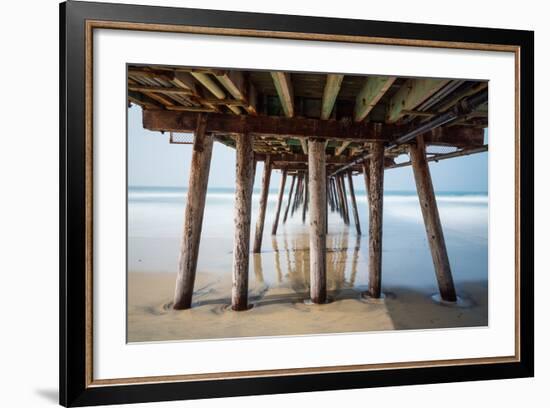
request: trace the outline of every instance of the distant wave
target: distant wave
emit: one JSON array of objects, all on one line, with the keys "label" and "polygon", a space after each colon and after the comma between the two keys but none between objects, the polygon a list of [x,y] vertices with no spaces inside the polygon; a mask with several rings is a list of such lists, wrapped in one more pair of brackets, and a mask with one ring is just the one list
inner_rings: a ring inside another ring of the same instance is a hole
[{"label": "distant wave", "polygon": [[[456,195],[436,194],[436,198],[438,202],[453,203],[488,204],[488,195]],[[391,202],[398,202],[402,203],[409,202],[418,202],[418,197],[415,195],[400,195],[398,194],[394,195],[390,193],[386,193],[384,196],[384,201]],[[367,203],[367,195],[358,195],[357,198],[358,201]]]},{"label": "distant wave", "polygon": [[[182,201],[186,199],[187,193],[187,189],[163,188],[134,188],[130,187],[128,191],[128,197],[129,201],[138,202],[165,202]],[[452,193],[447,192],[436,194],[437,200],[442,203],[488,204],[488,197],[486,194],[474,193]],[[402,203],[413,202],[417,202],[418,198],[414,192],[386,192],[383,199],[387,202],[397,202]],[[207,195],[207,199],[226,200],[234,200],[234,192],[232,189],[218,188],[208,189]],[[363,191],[356,194],[358,202],[363,203],[367,203],[367,196]],[[269,202],[277,201],[277,191],[271,190],[269,196]],[[254,191],[253,196],[253,200],[259,200],[260,196],[260,191]],[[288,199],[286,194],[285,199]]]}]

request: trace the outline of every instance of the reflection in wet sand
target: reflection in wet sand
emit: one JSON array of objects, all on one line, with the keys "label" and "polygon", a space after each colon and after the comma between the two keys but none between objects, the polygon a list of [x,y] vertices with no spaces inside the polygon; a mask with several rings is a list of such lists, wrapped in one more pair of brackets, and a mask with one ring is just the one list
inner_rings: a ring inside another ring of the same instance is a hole
[{"label": "reflection in wet sand", "polygon": [[253,258],[254,272],[257,284],[259,285],[264,283],[263,269],[262,264],[262,257],[260,253],[253,253]]},{"label": "reflection in wet sand", "polygon": [[[272,245],[275,256],[275,268],[277,275],[277,282],[280,283],[282,282],[282,274],[280,262],[280,254],[277,241],[277,237],[274,235],[272,235]],[[262,254],[258,254],[259,257]]]},{"label": "reflection in wet sand", "polygon": [[[475,305],[467,309],[455,309],[435,304],[430,297],[437,289],[432,262],[420,214],[405,218],[414,204],[389,201],[385,226],[382,287],[387,296],[381,304],[368,304],[360,301],[360,293],[368,288],[368,240],[366,235],[357,236],[355,229],[342,225],[338,212],[329,212],[327,243],[327,293],[332,302],[325,305],[305,305],[303,301],[309,297],[309,246],[308,225],[302,223],[300,210],[281,225],[276,237],[266,231],[262,253],[251,254],[249,300],[254,306],[251,310],[239,313],[228,310],[231,288],[232,243],[229,226],[219,227],[227,218],[222,211],[210,213],[211,226],[206,225],[201,245],[192,310],[175,312],[170,309],[175,275],[171,272],[175,259],[164,267],[162,262],[178,251],[179,234],[172,238],[131,236],[130,271],[128,275],[128,341],[133,342],[330,333],[358,332],[403,329],[487,326],[487,246],[486,231],[480,227],[480,204],[458,207],[464,213],[457,217],[457,204],[442,205],[442,214],[447,216],[445,225],[450,225],[446,236],[451,258],[455,261],[454,268],[457,289],[460,295],[472,299]],[[366,202],[359,200],[360,214],[367,214]]]},{"label": "reflection in wet sand", "polygon": [[[307,245],[307,235],[282,233],[271,237],[273,252],[265,251],[260,254],[254,254],[254,272],[256,276],[256,281],[260,284],[264,283],[263,273],[265,266],[273,265],[275,280],[268,283],[271,288],[283,287],[291,289],[296,293],[307,294],[309,290],[309,251]],[[341,290],[354,288],[357,277],[358,264],[361,248],[361,236],[350,237],[350,230],[347,228],[337,233],[332,233],[327,236],[327,289],[337,295]],[[354,246],[349,245],[350,240],[354,240]]]},{"label": "reflection in wet sand", "polygon": [[355,284],[355,282],[357,274],[357,269],[359,254],[361,240],[361,236],[357,234],[356,239],[355,246],[353,252],[351,268],[351,272],[350,281],[349,283],[352,288]]}]

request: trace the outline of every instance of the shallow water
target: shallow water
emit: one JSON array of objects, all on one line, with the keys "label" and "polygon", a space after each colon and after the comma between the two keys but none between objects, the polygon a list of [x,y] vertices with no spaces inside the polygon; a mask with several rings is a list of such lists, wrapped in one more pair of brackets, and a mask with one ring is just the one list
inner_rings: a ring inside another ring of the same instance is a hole
[{"label": "shallow water", "polygon": [[[352,219],[351,227],[345,226],[337,213],[329,213],[327,243],[327,286],[332,302],[326,305],[305,306],[304,300],[308,298],[309,278],[309,240],[307,223],[302,223],[301,208],[280,227],[276,236],[271,235],[277,192],[270,193],[261,254],[251,254],[249,277],[249,302],[255,306],[247,312],[232,312],[227,306],[230,301],[233,234],[233,191],[215,189],[208,191],[192,309],[174,312],[171,308],[185,203],[185,190],[133,188],[129,191],[128,214],[128,342],[161,341],[290,335],[300,335],[417,329],[433,329],[488,326],[487,288],[487,196],[464,194],[438,195],[438,202],[457,293],[471,303],[469,308],[452,308],[433,302],[431,296],[438,291],[417,197],[409,193],[387,193],[384,199],[384,216],[382,290],[387,295],[383,302],[367,303],[361,300],[360,293],[368,288],[368,213],[366,196],[358,194],[358,205],[363,235],[357,235]],[[254,192],[251,236],[257,214],[259,194]]]},{"label": "shallow water", "polygon": [[[185,190],[161,188],[130,188],[128,198],[128,270],[134,272],[176,272],[185,203]],[[413,288],[436,288],[432,262],[426,238],[417,197],[412,193],[389,193],[384,196],[383,264],[382,285],[398,285]],[[487,196],[477,194],[447,193],[438,195],[438,204],[455,283],[471,281],[487,281],[488,205]],[[272,191],[269,196],[261,255],[252,255],[250,265],[250,280],[271,286],[290,286],[297,290],[307,290],[309,278],[309,240],[307,222],[303,224],[301,208],[283,224],[281,221],[276,237],[271,235],[271,227],[274,217],[277,193]],[[368,212],[366,196],[358,192],[357,199],[362,235],[356,233],[352,215],[350,226],[345,226],[339,214],[329,212],[327,241],[328,285],[333,289],[348,287],[366,288],[368,275]],[[213,189],[208,192],[199,254],[198,269],[221,275],[231,274],[233,235],[233,191],[229,189]],[[253,208],[251,232],[253,236],[258,207],[259,194],[256,190],[253,197]]]}]

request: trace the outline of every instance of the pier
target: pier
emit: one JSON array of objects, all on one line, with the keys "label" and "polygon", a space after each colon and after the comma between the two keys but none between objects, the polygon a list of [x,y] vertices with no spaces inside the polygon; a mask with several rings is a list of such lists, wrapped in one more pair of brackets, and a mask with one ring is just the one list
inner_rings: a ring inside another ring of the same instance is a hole
[{"label": "pier", "polygon": [[[193,151],[173,307],[177,309],[191,309],[211,160],[216,160],[212,153],[214,143],[221,143],[235,150],[236,169],[226,169],[236,174],[234,241],[232,275],[231,306],[234,311],[249,310],[248,275],[251,254],[261,253],[272,172],[282,172],[271,234],[276,236],[279,226],[292,217],[298,217],[309,226],[309,301],[319,305],[327,302],[326,265],[327,218],[329,212],[338,214],[344,224],[353,226],[358,235],[368,233],[368,290],[361,296],[376,299],[382,296],[382,259],[384,172],[398,167],[411,166],[413,173],[439,291],[443,301],[456,302],[457,297],[430,171],[429,163],[487,151],[488,147],[484,142],[484,131],[488,123],[488,82],[480,81],[307,73],[232,70],[157,66],[128,66],[128,102],[143,107],[143,128],[170,134],[170,143],[191,143]],[[368,214],[359,214],[352,176],[363,174],[368,198]],[[252,189],[256,175],[262,179],[258,217],[252,221]],[[256,164],[263,161],[263,174],[256,174]],[[361,226],[360,217],[368,217],[368,229]],[[408,161],[395,161],[402,155],[408,155]]]}]

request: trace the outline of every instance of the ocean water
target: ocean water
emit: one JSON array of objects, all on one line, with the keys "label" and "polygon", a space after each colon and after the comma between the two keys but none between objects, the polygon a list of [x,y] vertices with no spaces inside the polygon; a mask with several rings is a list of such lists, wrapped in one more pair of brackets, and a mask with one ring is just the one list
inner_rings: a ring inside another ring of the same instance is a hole
[{"label": "ocean water", "polygon": [[[129,187],[128,192],[128,272],[176,272],[186,198],[186,189],[151,187]],[[431,256],[426,238],[422,217],[416,193],[389,191],[384,194],[383,266],[382,288],[401,287],[433,291],[437,289]],[[486,194],[462,192],[444,192],[436,195],[451,265],[457,289],[472,282],[486,284],[488,280],[488,198]],[[272,237],[271,230],[276,206],[277,192],[274,188],[269,195],[261,256],[251,256],[250,277],[271,286],[294,285],[295,276],[307,276],[309,270],[308,239],[308,220],[303,224],[301,208],[283,224],[282,220],[287,197],[283,203],[278,234]],[[368,213],[367,198],[364,192],[356,191],[362,235],[357,235],[350,211],[350,225],[346,226],[338,214],[329,211],[327,245],[329,268],[336,270],[342,285],[361,289],[366,287],[368,275]],[[222,275],[231,273],[234,228],[233,223],[234,190],[230,188],[209,188],[207,195],[198,265],[198,274],[202,270]],[[253,238],[259,203],[259,190],[254,190],[251,234]]]}]

